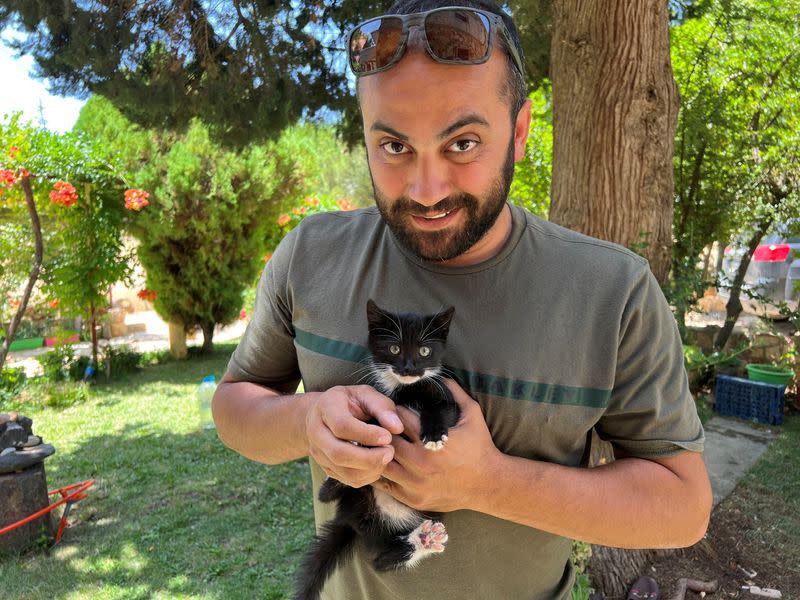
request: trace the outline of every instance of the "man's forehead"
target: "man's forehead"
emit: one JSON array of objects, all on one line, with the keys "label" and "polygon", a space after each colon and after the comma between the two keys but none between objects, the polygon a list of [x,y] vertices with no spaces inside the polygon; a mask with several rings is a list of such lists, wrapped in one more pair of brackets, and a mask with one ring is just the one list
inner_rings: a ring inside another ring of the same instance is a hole
[{"label": "man's forehead", "polygon": [[489,124],[492,113],[500,109],[507,111],[500,93],[501,77],[505,76],[504,56],[495,54],[486,63],[479,65],[448,65],[435,62],[423,52],[411,51],[396,66],[389,70],[361,78],[360,99],[365,128],[368,133],[375,124],[387,125],[400,133],[412,126],[435,128],[428,133],[438,135],[446,128],[460,120],[471,118],[477,124]]}]

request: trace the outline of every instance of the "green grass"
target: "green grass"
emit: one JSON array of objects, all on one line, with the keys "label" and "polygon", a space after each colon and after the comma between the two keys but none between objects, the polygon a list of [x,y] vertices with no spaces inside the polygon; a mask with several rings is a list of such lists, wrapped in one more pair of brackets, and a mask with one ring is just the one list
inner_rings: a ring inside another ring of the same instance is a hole
[{"label": "green grass", "polygon": [[313,532],[310,480],[304,461],[271,467],[252,462],[223,447],[213,431],[201,431],[193,392],[205,374],[221,376],[234,345],[219,345],[214,356],[155,366],[112,383],[95,385],[88,402],[62,410],[42,409],[25,411],[34,421],[34,430],[58,450],[46,463],[49,489],[93,478],[97,481],[86,499],[76,504],[70,519],[76,521],[52,551],[5,558],[0,564],[3,598],[37,599],[174,598],[286,598],[296,564]]}]

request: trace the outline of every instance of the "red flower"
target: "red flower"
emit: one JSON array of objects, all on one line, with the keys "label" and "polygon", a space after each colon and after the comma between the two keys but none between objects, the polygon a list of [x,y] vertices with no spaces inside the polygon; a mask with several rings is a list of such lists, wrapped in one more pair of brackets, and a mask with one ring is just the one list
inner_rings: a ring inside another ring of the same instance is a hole
[{"label": "red flower", "polygon": [[49,196],[52,202],[66,206],[74,205],[77,201],[78,197],[75,188],[69,182],[59,181],[54,184],[54,189],[50,192]]},{"label": "red flower", "polygon": [[157,298],[157,294],[155,290],[147,289],[149,288],[144,288],[137,293],[137,297],[145,301],[153,302]]},{"label": "red flower", "polygon": [[124,194],[125,200],[125,207],[126,209],[138,211],[149,205],[149,193],[140,189],[127,189]]},{"label": "red flower", "polygon": [[9,158],[14,159],[15,159],[19,151],[19,147],[17,146],[11,146],[9,149],[8,154]]},{"label": "red flower", "polygon": [[291,219],[291,217],[287,214],[283,214],[281,215],[280,215],[277,221],[278,225],[282,227],[289,223]]},{"label": "red flower", "polygon": [[241,309],[239,316],[239,320],[243,320],[247,318],[247,312],[245,309]]},{"label": "red flower", "polygon": [[4,169],[0,169],[0,183],[7,186],[11,186],[15,184],[17,180],[14,170]]},{"label": "red flower", "polygon": [[29,171],[23,168],[21,168],[18,173],[18,178],[21,179],[26,177],[30,177],[30,175],[31,175]]},{"label": "red flower", "polygon": [[292,209],[292,212],[297,215],[301,215],[305,213],[306,211],[306,207],[296,207]]},{"label": "red flower", "polygon": [[342,209],[340,210],[347,211],[354,210],[356,207],[350,203],[350,201],[345,198],[342,198],[337,201],[338,206]]},{"label": "red flower", "polygon": [[268,253],[264,255],[264,262],[267,263],[271,258],[273,253],[269,252]]},{"label": "red flower", "polygon": [[48,302],[48,306],[52,309],[56,309],[59,305],[60,304],[60,300],[59,299],[55,299]]},{"label": "red flower", "polygon": [[307,197],[304,202],[310,206],[316,206],[319,204],[319,200],[317,198],[311,197]]}]

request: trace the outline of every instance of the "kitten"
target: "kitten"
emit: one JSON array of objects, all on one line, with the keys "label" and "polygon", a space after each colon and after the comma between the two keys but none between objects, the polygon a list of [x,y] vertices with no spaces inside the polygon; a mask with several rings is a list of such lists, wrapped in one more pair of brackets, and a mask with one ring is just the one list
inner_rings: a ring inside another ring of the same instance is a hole
[{"label": "kitten", "polygon": [[[368,552],[374,556],[373,566],[379,571],[412,567],[426,556],[443,551],[448,536],[438,513],[423,513],[404,505],[387,494],[370,486],[354,489],[328,477],[321,487],[318,498],[323,502],[338,501],[336,516],[323,527],[303,561],[298,573],[295,600],[316,600],[330,574],[350,557],[357,537],[361,537]],[[372,356],[371,374],[376,388],[399,405],[407,406],[420,414],[420,439],[426,448],[433,451],[440,450],[446,441],[449,428],[457,423],[461,411],[443,380],[441,362],[454,308],[433,315],[397,314],[384,311],[370,299],[367,304],[368,328],[368,347]]]}]

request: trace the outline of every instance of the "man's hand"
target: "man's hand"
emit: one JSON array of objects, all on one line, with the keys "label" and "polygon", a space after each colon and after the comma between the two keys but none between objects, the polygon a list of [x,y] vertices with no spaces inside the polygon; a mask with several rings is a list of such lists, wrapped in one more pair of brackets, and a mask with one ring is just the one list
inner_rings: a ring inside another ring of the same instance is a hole
[{"label": "man's hand", "polygon": [[374,485],[404,503],[416,509],[440,512],[448,512],[459,509],[471,508],[475,499],[490,486],[488,474],[495,459],[501,454],[494,444],[479,405],[454,381],[448,380],[447,384],[461,408],[463,414],[458,424],[450,430],[447,441],[442,449],[435,452],[424,448],[419,439],[420,424],[418,416],[404,407],[398,407],[398,413],[404,424],[404,432],[410,442],[397,435],[393,439],[394,459],[385,469],[382,477]]},{"label": "man's hand", "polygon": [[[401,434],[404,425],[398,417],[393,401],[369,386],[333,387],[320,395],[307,412],[306,426],[309,454],[328,475],[349,486],[356,488],[372,483],[378,479],[395,454],[391,443],[393,434]],[[378,420],[380,426],[366,423],[373,418]]]}]

